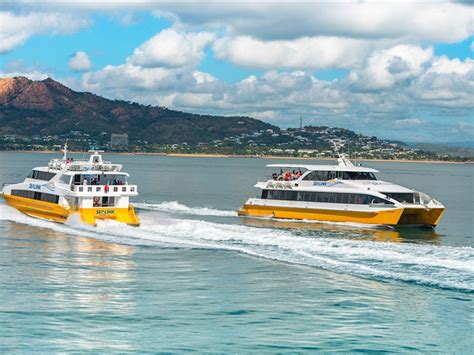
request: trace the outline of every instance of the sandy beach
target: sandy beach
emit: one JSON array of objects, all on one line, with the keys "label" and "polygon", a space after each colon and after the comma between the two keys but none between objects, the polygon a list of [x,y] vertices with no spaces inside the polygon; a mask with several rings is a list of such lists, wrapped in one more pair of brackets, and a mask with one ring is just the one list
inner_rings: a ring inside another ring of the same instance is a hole
[{"label": "sandy beach", "polygon": [[[120,155],[145,155],[156,156],[205,158],[257,158],[264,159],[287,160],[305,160],[334,161],[337,157],[320,157],[316,158],[310,157],[294,157],[284,156],[262,155],[243,155],[221,154],[190,153],[171,153],[149,152],[105,152],[105,154]],[[350,158],[354,163],[361,162],[370,162],[415,163],[425,163],[448,164],[469,164],[473,162],[446,161],[434,160],[419,160],[397,159],[358,159]],[[16,151],[8,150],[1,151],[2,152],[17,152],[26,153],[49,154],[63,154],[59,151],[42,151],[14,150]],[[79,154],[87,152],[79,151],[67,151],[70,153]]]}]

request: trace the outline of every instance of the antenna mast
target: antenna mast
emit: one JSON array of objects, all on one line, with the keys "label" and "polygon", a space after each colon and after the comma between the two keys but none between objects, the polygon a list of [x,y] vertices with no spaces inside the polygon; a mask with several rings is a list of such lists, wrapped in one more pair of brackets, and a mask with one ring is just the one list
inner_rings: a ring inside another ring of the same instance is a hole
[{"label": "antenna mast", "polygon": [[62,151],[63,151],[63,160],[64,162],[67,158],[67,138],[66,141],[64,145],[64,147]]},{"label": "antenna mast", "polygon": [[335,151],[338,156],[338,157],[337,161],[339,166],[354,166],[350,160],[348,158],[347,154],[341,153],[339,151],[339,146],[333,141],[332,141],[334,148]]}]

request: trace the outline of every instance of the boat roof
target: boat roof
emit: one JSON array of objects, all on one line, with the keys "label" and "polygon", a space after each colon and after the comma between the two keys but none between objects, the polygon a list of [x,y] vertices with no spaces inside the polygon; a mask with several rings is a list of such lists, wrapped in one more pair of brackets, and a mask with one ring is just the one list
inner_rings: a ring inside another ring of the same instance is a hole
[{"label": "boat roof", "polygon": [[266,167],[273,168],[282,168],[299,169],[303,169],[311,171],[335,171],[358,172],[370,172],[375,173],[379,172],[378,170],[366,167],[356,166],[351,166],[329,165],[319,165],[297,164],[270,164]]},{"label": "boat roof", "polygon": [[[106,171],[98,169],[97,170],[90,168],[92,169],[87,169],[83,170],[77,169],[72,168],[71,170],[67,170],[63,173],[66,175],[82,174],[85,175],[97,174],[112,175],[124,175],[129,176],[129,173],[114,170]],[[50,168],[47,166],[40,166],[32,169],[32,170],[46,172],[56,173],[56,174],[60,172],[60,170],[58,169],[54,169]]]}]

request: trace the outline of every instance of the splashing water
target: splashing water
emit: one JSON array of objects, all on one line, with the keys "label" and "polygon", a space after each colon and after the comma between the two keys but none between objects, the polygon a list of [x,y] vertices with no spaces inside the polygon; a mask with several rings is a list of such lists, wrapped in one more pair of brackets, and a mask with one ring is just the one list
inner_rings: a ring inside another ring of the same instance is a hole
[{"label": "splashing water", "polygon": [[[371,241],[334,238],[326,231],[322,230],[316,234],[306,235],[288,230],[210,222],[201,220],[174,219],[161,217],[152,212],[146,212],[141,215],[142,224],[138,228],[126,226],[112,221],[99,221],[97,228],[83,224],[78,218],[73,216],[63,225],[29,217],[5,205],[0,205],[0,219],[51,229],[65,233],[96,238],[113,242],[134,245],[151,245],[170,248],[197,248],[232,251],[283,262],[321,268],[334,272],[343,273],[369,278],[395,280],[470,292],[474,292],[474,248],[411,244],[384,243]],[[205,208],[193,208],[175,203],[159,204],[160,207],[170,206],[179,210],[199,212],[208,211],[218,211]]]},{"label": "splashing water", "polygon": [[209,216],[230,216],[232,217],[237,216],[237,212],[228,210],[219,210],[206,207],[190,207],[181,204],[176,201],[169,201],[171,202],[153,203],[135,203],[134,206],[139,209],[145,210],[175,213],[190,215]]}]

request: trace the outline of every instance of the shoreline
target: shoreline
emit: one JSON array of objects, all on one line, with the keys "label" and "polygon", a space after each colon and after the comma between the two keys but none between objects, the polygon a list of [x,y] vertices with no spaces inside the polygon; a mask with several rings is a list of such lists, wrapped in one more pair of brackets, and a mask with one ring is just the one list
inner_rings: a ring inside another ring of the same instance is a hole
[{"label": "shoreline", "polygon": [[[149,152],[151,153],[143,152],[104,152],[104,154],[119,155],[134,155],[155,156],[174,157],[217,158],[244,158],[286,160],[308,160],[333,161],[337,159],[336,157],[320,157],[316,158],[310,157],[292,157],[284,156],[262,155],[243,155],[221,154],[191,153],[169,153]],[[371,162],[406,163],[421,163],[444,164],[472,164],[472,162],[447,161],[435,160],[420,160],[398,159],[358,159],[348,158],[355,162]],[[61,154],[61,151],[45,151],[23,150],[0,150],[0,152],[37,153],[35,154]],[[88,154],[88,152],[78,151],[68,151],[68,153],[79,154]]]}]

